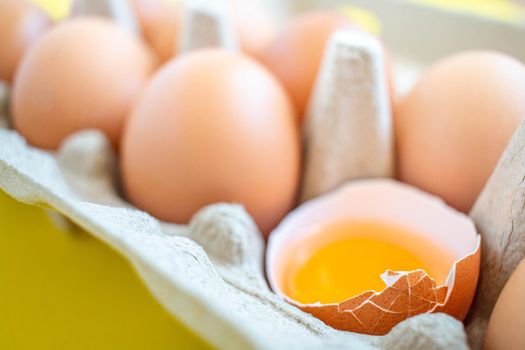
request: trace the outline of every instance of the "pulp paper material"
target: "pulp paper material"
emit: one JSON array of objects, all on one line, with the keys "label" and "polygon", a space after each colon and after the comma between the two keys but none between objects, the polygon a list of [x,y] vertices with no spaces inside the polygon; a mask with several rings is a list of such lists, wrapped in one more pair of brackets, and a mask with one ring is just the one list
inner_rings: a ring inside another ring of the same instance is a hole
[{"label": "pulp paper material", "polygon": [[323,62],[313,91],[305,121],[304,137],[306,142],[304,156],[304,176],[301,191],[301,201],[309,200],[334,189],[352,179],[368,177],[391,177],[393,173],[393,142],[392,117],[383,49],[379,41],[371,36],[360,32],[343,30],[334,34],[327,45]]},{"label": "pulp paper material", "polygon": [[98,1],[94,0],[75,0],[72,10],[73,16],[97,15],[113,19],[121,26],[134,34],[139,34],[140,32],[139,26],[131,8],[131,3],[127,1],[115,0]]},{"label": "pulp paper material", "polygon": [[401,349],[411,348],[440,349],[467,349],[465,334],[461,322],[443,314],[423,315],[411,318],[395,327],[388,335],[375,337],[337,331],[287,303],[268,289],[262,269],[263,241],[253,221],[240,205],[217,204],[202,209],[187,226],[174,225],[160,222],[146,213],[135,209],[118,196],[115,156],[111,152],[108,142],[100,132],[88,131],[73,135],[56,154],[29,147],[15,131],[0,128],[0,188],[21,202],[54,209],[113,248],[132,263],[152,293],[167,310],[215,346],[225,349]]},{"label": "pulp paper material", "polygon": [[182,27],[185,29],[180,31],[178,43],[179,43],[178,52],[186,52],[191,50],[200,48],[219,47],[230,50],[235,51],[239,49],[239,44],[235,33],[235,29],[226,4],[220,1],[216,2],[204,0],[195,0],[191,2],[186,2],[183,8],[183,18]]},{"label": "pulp paper material", "polygon": [[[186,324],[215,347],[226,349],[415,349],[467,349],[465,334],[461,322],[443,314],[422,315],[411,318],[401,323],[385,336],[367,336],[354,333],[338,331],[287,303],[268,288],[262,269],[264,243],[252,219],[240,205],[217,204],[206,207],[196,214],[188,225],[177,225],[161,222],[128,204],[120,193],[117,161],[106,138],[99,132],[87,131],[76,134],[67,139],[57,152],[48,152],[28,146],[22,136],[5,128],[0,130],[0,188],[19,201],[52,209],[61,214],[110,246],[131,262],[155,297],[171,314]],[[220,17],[220,12],[201,13],[196,6],[187,18],[187,48],[212,44],[230,48],[235,45],[228,37],[226,27],[212,19]],[[212,35],[217,28],[222,32]]]},{"label": "pulp paper material", "polygon": [[480,281],[478,289],[477,297],[472,307],[467,329],[470,342],[474,349],[481,349],[491,313],[504,286],[521,260],[525,258],[525,217],[524,213],[525,193],[525,119],[515,133],[492,175],[471,211],[470,215],[477,225],[483,238]]},{"label": "pulp paper material", "polygon": [[7,111],[8,105],[7,107],[8,97],[8,87],[0,81],[0,129],[3,128],[8,128],[9,125],[7,115]]}]

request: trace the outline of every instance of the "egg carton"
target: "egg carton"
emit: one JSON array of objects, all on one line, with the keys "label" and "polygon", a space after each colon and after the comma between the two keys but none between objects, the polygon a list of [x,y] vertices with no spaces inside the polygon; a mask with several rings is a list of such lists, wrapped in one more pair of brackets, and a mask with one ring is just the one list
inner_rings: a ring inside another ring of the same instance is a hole
[{"label": "egg carton", "polygon": [[[463,323],[443,314],[423,314],[408,319],[397,325],[386,336],[372,336],[336,330],[287,303],[269,289],[263,271],[264,242],[253,220],[240,205],[220,203],[201,208],[188,225],[176,225],[159,221],[129,204],[119,196],[116,157],[108,140],[98,131],[84,131],[69,137],[55,153],[30,147],[19,134],[7,127],[7,113],[3,113],[0,129],[0,188],[21,202],[50,209],[61,216],[55,216],[58,224],[74,223],[113,248],[131,263],[159,303],[170,313],[217,348],[230,349],[465,349],[469,347]],[[312,198],[349,180],[364,177],[391,177],[394,164],[392,130],[381,51],[375,46],[338,34],[330,40],[311,102],[305,128],[305,181],[300,193],[303,199]],[[518,129],[470,214],[482,236],[482,265],[478,294],[467,322],[467,332],[472,348],[480,348],[490,312],[504,284],[525,253],[525,216],[522,211],[525,200],[525,122]],[[185,29],[182,35],[187,49],[213,44],[234,49],[236,45],[226,17],[220,6],[196,0],[185,8]],[[351,78],[357,83],[350,93],[337,87]],[[301,1],[282,3],[280,9],[300,9]],[[0,99],[5,112],[6,94],[3,90]],[[349,101],[360,101],[362,108],[357,110]]]}]

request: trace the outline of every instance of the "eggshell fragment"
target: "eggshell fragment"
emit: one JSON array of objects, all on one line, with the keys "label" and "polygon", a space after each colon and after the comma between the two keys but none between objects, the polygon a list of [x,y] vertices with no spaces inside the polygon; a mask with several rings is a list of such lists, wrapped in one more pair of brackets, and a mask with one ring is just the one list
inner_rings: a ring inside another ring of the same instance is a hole
[{"label": "eggshell fragment", "polygon": [[[473,299],[478,279],[480,256],[480,238],[471,220],[466,216],[446,206],[443,201],[409,186],[390,180],[363,180],[350,183],[335,191],[305,203],[289,214],[270,235],[266,260],[268,278],[272,289],[290,303],[320,319],[327,324],[337,329],[375,335],[386,334],[394,326],[407,318],[422,313],[443,312],[463,321]],[[356,296],[351,296],[346,300],[338,304],[302,304],[290,299],[283,293],[278,281],[280,272],[279,263],[283,253],[289,245],[305,238],[312,227],[348,219],[372,219],[403,226],[412,231],[420,233],[441,248],[446,249],[456,257],[445,284],[439,285],[422,270],[410,271],[387,271],[381,276],[387,287],[381,291],[368,291]]]}]

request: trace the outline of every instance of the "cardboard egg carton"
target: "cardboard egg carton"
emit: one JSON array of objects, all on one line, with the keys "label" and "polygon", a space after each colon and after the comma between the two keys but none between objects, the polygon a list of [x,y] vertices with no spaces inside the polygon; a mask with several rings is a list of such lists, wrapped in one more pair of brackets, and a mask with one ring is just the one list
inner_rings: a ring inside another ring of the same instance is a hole
[{"label": "cardboard egg carton", "polygon": [[[386,336],[370,336],[336,330],[285,302],[268,288],[263,271],[264,242],[253,220],[240,205],[219,203],[201,209],[186,226],[164,223],[133,207],[119,196],[116,158],[107,139],[98,131],[86,131],[71,135],[55,153],[30,147],[20,135],[0,122],[0,188],[21,202],[52,209],[74,223],[112,247],[132,264],[154,296],[166,310],[216,347],[226,349],[468,349],[467,337],[462,323],[444,314],[424,314],[410,318],[396,326]],[[355,178],[375,176],[391,177],[394,157],[388,96],[380,48],[369,40],[337,34],[330,41],[310,105],[304,134],[306,163],[302,198],[310,198]],[[486,324],[497,295],[525,252],[525,216],[522,211],[525,200],[525,124],[522,124],[504,154],[498,166],[471,213],[482,235],[482,268],[479,294],[467,325],[472,346],[479,349]],[[199,0],[185,9],[185,29],[182,34],[185,49],[209,45],[236,48],[224,10]],[[355,83],[349,93],[337,87],[349,79]],[[5,110],[6,93],[2,92],[0,98],[4,120],[8,119]],[[358,101],[363,105],[357,111],[349,101]],[[331,137],[345,131],[354,137]],[[331,121],[328,127],[322,127],[322,117]],[[279,8],[294,7],[293,1]]]}]

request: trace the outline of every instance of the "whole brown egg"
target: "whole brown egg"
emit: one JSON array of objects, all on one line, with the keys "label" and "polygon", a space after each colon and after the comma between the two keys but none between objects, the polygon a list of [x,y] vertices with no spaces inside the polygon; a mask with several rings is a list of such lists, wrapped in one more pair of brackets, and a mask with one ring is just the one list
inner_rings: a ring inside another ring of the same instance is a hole
[{"label": "whole brown egg", "polygon": [[325,51],[326,44],[333,33],[342,29],[355,28],[348,18],[337,12],[325,12],[321,11],[304,14],[290,20],[290,21],[268,46],[262,56],[262,62],[278,77],[289,93],[299,113],[299,119],[303,120],[311,92],[317,76]]},{"label": "whole brown egg", "polygon": [[34,44],[39,37],[51,26],[51,20],[44,11],[30,2],[25,0],[0,0],[0,80],[11,82],[20,61],[30,46]]},{"label": "whole brown egg", "polygon": [[16,129],[32,144],[38,147],[49,149],[56,149],[66,137],[77,131],[91,128],[98,129],[105,133],[115,147],[118,145],[123,124],[132,106],[155,66],[153,56],[147,47],[130,33],[108,20],[96,17],[79,17],[61,23],[51,30],[30,49],[20,66],[14,82],[12,98],[13,122]]},{"label": "whole brown egg", "polygon": [[523,331],[525,328],[525,260],[522,260],[507,282],[496,303],[489,320],[484,346],[484,350],[495,350],[502,349],[515,350],[525,349],[525,334]]},{"label": "whole brown egg", "polygon": [[401,180],[441,197],[452,206],[464,212],[468,212],[487,181],[517,126],[525,114],[525,66],[514,58],[495,52],[476,51],[457,54],[439,61],[426,71],[414,88],[406,97],[402,98],[396,107],[394,120],[397,146],[399,176]]},{"label": "whole brown egg", "polygon": [[121,166],[126,193],[132,203],[162,220],[178,223],[187,223],[195,212],[206,205],[218,202],[241,203],[253,217],[263,233],[267,234],[294,205],[299,178],[300,162],[300,140],[293,107],[286,93],[278,82],[264,67],[245,55],[220,49],[201,49],[189,53],[169,62],[152,79],[130,117],[123,136]]},{"label": "whole brown egg", "polygon": [[155,52],[161,62],[164,62],[174,57],[176,52],[177,43],[182,21],[182,11],[181,2],[177,1],[163,0],[132,0],[131,3],[141,28],[143,37]]}]

